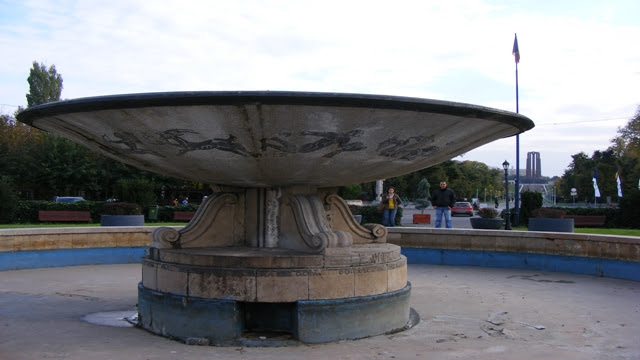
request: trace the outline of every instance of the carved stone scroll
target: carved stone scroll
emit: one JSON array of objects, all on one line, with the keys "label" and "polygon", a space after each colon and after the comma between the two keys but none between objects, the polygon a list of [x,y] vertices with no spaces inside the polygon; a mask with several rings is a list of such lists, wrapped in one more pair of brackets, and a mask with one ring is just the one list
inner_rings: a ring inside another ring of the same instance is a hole
[{"label": "carved stone scroll", "polygon": [[330,194],[325,197],[324,201],[329,205],[334,212],[334,215],[332,219],[332,226],[333,230],[349,232],[352,236],[354,244],[369,243],[385,243],[386,239],[387,231],[385,227],[379,224],[367,224],[361,225],[355,221],[354,217],[345,201],[341,197],[336,194]]},{"label": "carved stone scroll", "polygon": [[206,200],[199,208],[190,223],[180,230],[164,227],[156,229],[152,234],[151,247],[162,249],[168,248],[218,247],[223,246],[239,246],[244,245],[244,216],[236,216],[243,213],[243,206],[239,199],[241,195],[234,193],[224,193],[214,195]]},{"label": "carved stone scroll", "polygon": [[295,194],[297,195],[288,194],[283,197],[283,203],[285,208],[281,212],[282,217],[281,222],[280,243],[280,247],[309,252],[318,253],[323,252],[326,248],[337,247],[348,247],[352,245],[353,239],[349,232],[332,230],[327,221],[325,211],[321,201],[316,194]]}]

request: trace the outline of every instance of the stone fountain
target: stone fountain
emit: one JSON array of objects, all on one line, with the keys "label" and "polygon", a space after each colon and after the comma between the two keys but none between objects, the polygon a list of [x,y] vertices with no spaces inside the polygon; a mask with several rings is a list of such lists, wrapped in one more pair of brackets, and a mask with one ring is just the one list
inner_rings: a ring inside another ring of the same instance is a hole
[{"label": "stone fountain", "polygon": [[140,168],[170,176],[211,184],[215,192],[201,205],[190,224],[179,230],[167,227],[155,229],[142,266],[142,281],[139,285],[139,325],[151,332],[190,343],[222,345],[279,345],[298,342],[317,343],[366,337],[403,330],[415,322],[409,303],[411,286],[407,279],[407,263],[398,246],[386,243],[387,230],[380,224],[357,224],[344,200],[336,194],[338,186],[390,178],[428,167],[490,142],[532,129],[534,122],[521,115],[473,105],[414,98],[352,94],[283,92],[177,92],[106,96],[58,102],[30,108],[19,115],[19,120],[41,129],[57,133],[95,151]]}]

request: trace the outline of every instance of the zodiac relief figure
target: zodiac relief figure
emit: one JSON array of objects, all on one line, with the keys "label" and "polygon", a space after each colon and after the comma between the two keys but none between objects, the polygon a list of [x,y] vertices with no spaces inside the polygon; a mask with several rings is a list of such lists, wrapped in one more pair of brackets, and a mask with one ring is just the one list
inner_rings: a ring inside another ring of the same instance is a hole
[{"label": "zodiac relief figure", "polygon": [[111,139],[107,134],[103,134],[103,139],[108,142],[114,144],[122,144],[126,146],[131,152],[140,154],[148,152],[143,149],[139,148],[139,145],[143,143],[140,140],[135,134],[126,132],[114,132],[113,136],[117,138],[117,140]]},{"label": "zodiac relief figure", "polygon": [[423,136],[417,136],[413,137],[410,137],[404,140],[401,140],[395,137],[390,138],[380,143],[378,147],[378,155],[388,157],[404,160],[412,160],[416,158],[426,156],[435,151],[440,149],[436,146],[426,146],[426,143],[430,143],[433,142],[433,137],[426,138]]},{"label": "zodiac relief figure", "polygon": [[237,137],[233,135],[229,134],[227,138],[214,138],[196,142],[187,140],[183,137],[187,134],[199,134],[191,129],[170,129],[157,134],[166,143],[175,146],[179,148],[179,155],[196,150],[211,150],[213,149],[233,153],[245,157],[253,155],[245,149],[242,145],[237,142]]},{"label": "zodiac relief figure", "polygon": [[352,138],[360,136],[365,132],[358,129],[344,133],[312,131],[301,131],[298,135],[320,137],[319,140],[305,144],[299,147],[290,141],[284,139],[292,136],[290,133],[282,133],[280,137],[261,138],[262,147],[261,150],[265,151],[270,148],[277,150],[284,153],[312,153],[333,146],[338,148],[323,155],[326,158],[330,158],[340,153],[347,151],[358,151],[367,148],[362,142],[352,142]]},{"label": "zodiac relief figure", "polygon": [[[329,158],[346,151],[358,151],[367,148],[362,142],[351,141],[356,137],[361,136],[365,131],[357,129],[345,133],[313,131],[302,131],[297,134],[296,138],[313,136],[321,139],[298,146],[295,141],[289,141],[293,134],[286,132],[281,133],[276,136],[260,139],[261,145],[260,151],[264,152],[270,149],[275,149],[277,154],[285,155],[295,153],[311,153],[330,148],[332,150],[321,156]],[[170,129],[158,133],[161,143],[170,145],[179,148],[179,155],[196,150],[218,150],[233,153],[245,157],[260,157],[262,153],[252,153],[239,143],[237,137],[231,134],[224,138],[215,138],[202,141],[189,141],[186,137],[192,134],[200,135],[191,129]]]},{"label": "zodiac relief figure", "polygon": [[[291,142],[285,140],[280,137],[271,137],[269,138],[263,138],[259,141],[261,141],[261,151],[264,152],[271,148],[279,151],[286,154],[299,152],[297,146]],[[291,137],[291,133],[285,132],[278,134],[286,138]]]},{"label": "zodiac relief figure", "polygon": [[314,142],[303,145],[300,149],[300,153],[307,153],[312,152],[334,145],[335,145],[339,148],[326,154],[322,157],[330,158],[345,151],[357,151],[365,149],[366,147],[362,142],[351,142],[353,137],[360,137],[365,131],[358,129],[345,133],[329,132],[303,131],[300,135],[321,137],[322,138]]}]

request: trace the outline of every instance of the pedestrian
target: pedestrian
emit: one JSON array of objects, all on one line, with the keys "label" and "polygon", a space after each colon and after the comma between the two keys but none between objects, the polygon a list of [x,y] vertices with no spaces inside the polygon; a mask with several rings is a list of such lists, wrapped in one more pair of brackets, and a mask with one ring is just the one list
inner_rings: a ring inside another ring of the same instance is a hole
[{"label": "pedestrian", "polygon": [[181,204],[185,206],[188,205],[189,201],[188,197],[185,197],[182,201],[182,203]]},{"label": "pedestrian", "polygon": [[454,191],[448,188],[446,181],[440,181],[440,188],[435,190],[432,195],[431,201],[436,212],[436,216],[435,227],[440,229],[442,225],[442,220],[443,214],[445,218],[446,228],[452,228],[451,213],[451,209],[455,203],[455,195]]},{"label": "pedestrian", "polygon": [[401,198],[395,193],[395,189],[391,186],[388,190],[388,194],[381,200],[381,204],[383,208],[383,226],[394,227],[395,225],[395,219],[398,207],[402,204]]},{"label": "pedestrian", "polygon": [[495,207],[497,210],[499,206],[499,202],[497,198],[494,198]]},{"label": "pedestrian", "polygon": [[172,206],[177,206],[178,204],[178,199],[176,198],[175,197],[172,201]]}]

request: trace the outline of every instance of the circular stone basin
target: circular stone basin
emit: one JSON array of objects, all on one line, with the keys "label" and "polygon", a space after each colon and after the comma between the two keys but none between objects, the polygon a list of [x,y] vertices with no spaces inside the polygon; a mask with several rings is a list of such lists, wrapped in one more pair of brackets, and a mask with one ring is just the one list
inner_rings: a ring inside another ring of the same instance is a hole
[{"label": "circular stone basin", "polygon": [[416,98],[374,95],[296,92],[247,91],[243,92],[185,92],[118,95],[78,99],[35,106],[18,115],[19,120],[41,129],[57,133],[98,152],[137,167],[166,175],[205,183],[249,187],[272,187],[304,184],[320,187],[359,183],[398,176],[431,166],[498,139],[515,135],[534,127],[530,119],[514,113],[473,105]]},{"label": "circular stone basin", "polygon": [[386,244],[359,244],[346,248],[328,249],[325,254],[311,254],[279,248],[258,248],[236,247],[175,249],[150,249],[149,258],[143,258],[143,286],[151,290],[186,295],[191,297],[256,302],[287,302],[303,300],[334,299],[376,295],[400,290],[407,285],[406,268],[406,258],[401,255],[399,245]]}]

